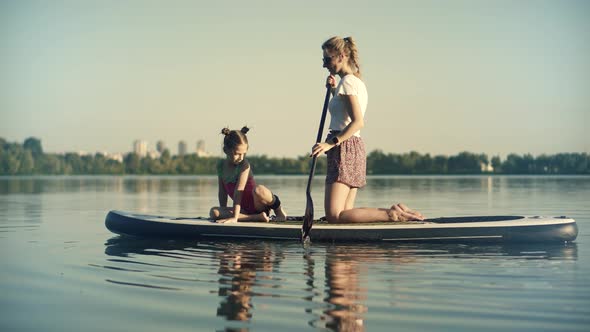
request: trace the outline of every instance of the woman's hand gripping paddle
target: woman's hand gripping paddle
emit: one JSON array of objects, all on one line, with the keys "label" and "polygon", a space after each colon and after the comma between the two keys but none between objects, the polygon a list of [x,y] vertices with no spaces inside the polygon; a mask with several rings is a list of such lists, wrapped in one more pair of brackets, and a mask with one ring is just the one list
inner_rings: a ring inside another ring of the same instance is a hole
[{"label": "woman's hand gripping paddle", "polygon": [[[306,196],[307,200],[306,204],[306,208],[303,220],[302,231],[302,243],[306,243],[310,238],[310,234],[313,223],[314,216],[314,212],[313,201],[311,195],[311,183],[315,172],[317,155],[312,159],[309,177],[307,185]],[[331,86],[327,84],[327,89],[320,122],[316,143],[320,143],[321,141],[325,121],[331,92]]]}]

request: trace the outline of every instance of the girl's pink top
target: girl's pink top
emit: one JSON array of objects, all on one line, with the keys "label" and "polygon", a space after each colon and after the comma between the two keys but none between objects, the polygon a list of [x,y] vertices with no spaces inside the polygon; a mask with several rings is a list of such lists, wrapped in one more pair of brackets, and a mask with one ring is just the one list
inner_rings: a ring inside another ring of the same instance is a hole
[{"label": "girl's pink top", "polygon": [[[246,183],[243,193],[242,193],[240,205],[241,205],[241,212],[244,214],[255,214],[261,211],[257,211],[254,202],[253,191],[256,185],[255,181],[253,176],[249,176]],[[223,160],[220,160],[217,166],[218,175],[222,182],[226,192],[233,201],[239,175],[243,164],[243,162],[237,166],[234,173],[227,177],[223,177]]]}]

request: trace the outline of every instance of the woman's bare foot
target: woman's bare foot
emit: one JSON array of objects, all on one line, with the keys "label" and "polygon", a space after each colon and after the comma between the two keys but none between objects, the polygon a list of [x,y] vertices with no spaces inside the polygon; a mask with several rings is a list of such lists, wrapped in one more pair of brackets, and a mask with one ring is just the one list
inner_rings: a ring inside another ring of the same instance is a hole
[{"label": "woman's bare foot", "polygon": [[413,210],[408,207],[405,204],[401,203],[400,203],[396,205],[405,212],[412,214],[416,216],[422,220],[425,218],[420,212]]},{"label": "woman's bare foot", "polygon": [[388,214],[390,221],[396,222],[419,221],[424,219],[422,215],[411,210],[404,205],[400,203],[400,204],[393,204],[388,212]]},{"label": "woman's bare foot", "polygon": [[286,211],[281,207],[283,206],[279,206],[276,210],[275,208],[274,211],[276,216],[275,220],[280,222],[285,221],[287,220],[287,216]]},{"label": "woman's bare foot", "polygon": [[392,205],[390,209],[387,213],[389,217],[389,221],[395,222],[399,222],[406,221],[408,220],[402,219],[402,215],[396,210],[400,208],[399,207],[398,208],[396,204]]}]

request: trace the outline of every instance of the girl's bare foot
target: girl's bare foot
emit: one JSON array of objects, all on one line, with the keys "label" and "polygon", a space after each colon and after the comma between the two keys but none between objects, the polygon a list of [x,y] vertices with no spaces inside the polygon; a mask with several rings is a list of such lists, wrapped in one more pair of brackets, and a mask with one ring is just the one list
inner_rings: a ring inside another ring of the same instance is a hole
[{"label": "girl's bare foot", "polygon": [[257,215],[259,218],[258,222],[259,221],[264,222],[269,222],[270,220],[270,219],[266,212],[261,212]]},{"label": "girl's bare foot", "polygon": [[275,208],[274,211],[276,216],[275,220],[280,222],[285,221],[287,220],[287,216],[286,211],[281,207],[283,206],[279,206],[276,210]]}]

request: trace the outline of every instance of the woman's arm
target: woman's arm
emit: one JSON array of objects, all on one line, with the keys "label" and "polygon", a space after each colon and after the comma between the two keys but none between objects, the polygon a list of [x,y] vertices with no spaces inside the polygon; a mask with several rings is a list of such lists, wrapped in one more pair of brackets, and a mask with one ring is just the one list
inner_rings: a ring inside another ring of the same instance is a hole
[{"label": "woman's arm", "polygon": [[[341,95],[346,107],[348,113],[351,119],[351,121],[337,136],[340,143],[347,139],[353,136],[356,132],[364,127],[364,121],[357,95]],[[324,142],[322,143],[317,143],[313,148],[311,156],[316,156],[329,150],[336,146],[336,145],[330,142]]]},{"label": "woman's arm", "polygon": [[346,106],[347,112],[351,119],[351,121],[337,136],[340,142],[344,141],[351,137],[358,131],[364,127],[364,119],[361,110],[360,104],[356,95],[341,95],[342,98]]},{"label": "woman's arm", "polygon": [[329,75],[326,80],[326,86],[328,86],[330,87],[330,91],[332,96],[335,96],[336,90],[336,79],[334,75]]}]

